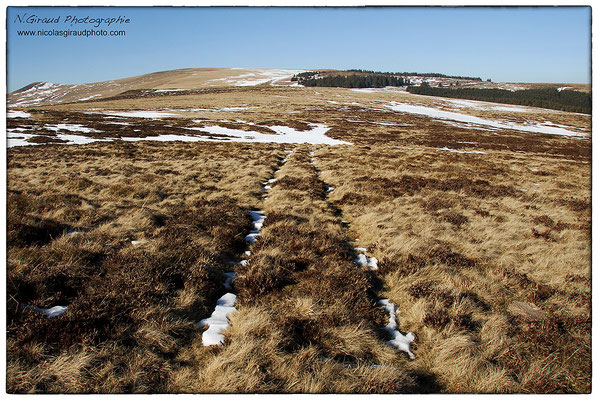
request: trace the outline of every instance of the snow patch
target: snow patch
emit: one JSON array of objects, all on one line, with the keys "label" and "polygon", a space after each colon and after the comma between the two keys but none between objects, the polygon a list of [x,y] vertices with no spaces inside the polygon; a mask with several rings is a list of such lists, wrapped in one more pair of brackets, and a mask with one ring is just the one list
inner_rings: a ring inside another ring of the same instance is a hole
[{"label": "snow patch", "polygon": [[205,132],[212,134],[229,136],[231,138],[223,139],[233,142],[247,142],[270,143],[297,143],[318,144],[337,145],[344,144],[351,145],[352,143],[334,139],[326,136],[326,132],[331,129],[323,124],[311,124],[312,129],[308,131],[298,131],[293,128],[284,126],[274,126],[268,127],[277,134],[265,134],[253,131],[247,131],[217,126],[206,126],[199,128],[195,127],[187,129]]},{"label": "snow patch", "polygon": [[7,130],[7,148],[25,146],[39,145],[36,143],[29,142],[26,140],[39,135],[27,134],[19,133],[12,130]]},{"label": "snow patch", "polygon": [[176,92],[185,91],[188,89],[158,89],[153,91],[156,93],[161,93]]},{"label": "snow patch", "polygon": [[255,242],[256,238],[259,234],[264,222],[266,217],[263,211],[250,211],[250,215],[253,221],[253,228],[250,232],[245,238],[246,242],[252,244]]},{"label": "snow patch", "polygon": [[208,326],[208,328],[202,335],[202,342],[204,346],[221,345],[224,341],[224,336],[222,333],[229,325],[228,316],[237,310],[234,306],[237,299],[236,295],[232,293],[227,293],[217,300],[215,309],[209,318],[201,320],[197,325],[200,327]]},{"label": "snow patch", "polygon": [[97,94],[87,97],[78,99],[78,101],[84,101],[92,99],[96,97],[101,96],[101,94]]},{"label": "snow patch", "polygon": [[427,116],[433,118],[444,120],[450,120],[472,124],[492,127],[502,129],[506,129],[517,130],[526,132],[577,137],[586,137],[584,133],[572,131],[558,127],[547,126],[542,124],[528,125],[523,125],[505,121],[498,121],[488,120],[470,115],[446,111],[435,108],[417,105],[403,103],[391,102],[387,107],[394,111]]},{"label": "snow patch", "polygon": [[[259,108],[254,106],[230,106],[232,107],[210,108],[201,108],[179,109],[172,109],[168,111],[189,112],[199,112],[197,111],[206,112],[233,112],[249,110]],[[225,122],[227,121],[222,121]]]},{"label": "snow patch", "polygon": [[67,130],[73,132],[77,132],[90,133],[94,132],[97,133],[101,132],[101,131],[86,127],[80,124],[57,124],[55,125],[46,125],[42,128],[49,130],[56,131],[56,132],[60,130]]},{"label": "snow patch", "polygon": [[407,89],[398,87],[392,86],[384,86],[386,87],[378,88],[359,88],[349,89],[349,90],[357,92],[370,93],[375,93],[396,92],[406,92],[406,90]]},{"label": "snow patch", "polygon": [[212,139],[207,137],[195,136],[179,135],[166,134],[162,135],[143,137],[122,137],[121,139],[124,141],[134,142],[137,141],[155,141],[168,142],[172,141],[193,142],[201,142],[218,141],[222,141],[220,140]]},{"label": "snow patch", "polygon": [[354,260],[354,261],[358,266],[362,267],[366,267],[370,270],[377,270],[378,268],[378,262],[377,258],[373,257],[368,257],[367,255],[363,254],[359,254]]},{"label": "snow patch", "polygon": [[116,116],[136,118],[153,118],[151,119],[175,116],[177,115],[172,113],[166,112],[157,111],[141,110],[135,111],[106,111],[102,114]]},{"label": "snow patch", "polygon": [[275,69],[258,69],[248,73],[229,77],[214,79],[208,82],[218,82],[223,81],[224,83],[236,86],[254,86],[270,82],[272,84],[286,79],[290,79],[292,76],[305,71],[305,70]]},{"label": "snow patch", "polygon": [[65,143],[59,143],[57,144],[71,145],[75,144],[75,145],[92,143],[95,142],[105,142],[113,140],[111,139],[100,139],[85,137],[85,136],[65,134],[57,134],[56,138],[66,141]]},{"label": "snow patch", "polygon": [[27,118],[31,116],[31,114],[23,111],[12,110],[8,110],[6,115],[8,119],[9,118],[17,118],[15,117],[23,118]]},{"label": "snow patch", "polygon": [[482,110],[509,111],[507,112],[533,112],[536,111],[532,108],[525,107],[512,105],[497,105],[494,103],[480,101],[470,100],[464,100],[446,99],[444,101],[449,103],[454,106],[460,108],[470,108]]},{"label": "snow patch", "polygon": [[47,318],[49,319],[57,317],[61,315],[67,311],[67,306],[55,306],[47,309],[35,307],[35,311],[39,312],[46,315]]},{"label": "snow patch", "polygon": [[407,353],[410,359],[415,359],[414,355],[411,351],[410,345],[415,338],[415,333],[410,332],[404,335],[398,330],[398,325],[396,317],[397,310],[395,305],[388,299],[380,299],[377,304],[382,305],[389,314],[389,322],[384,329],[391,335],[391,340],[387,341],[388,345],[395,347],[399,350]]}]

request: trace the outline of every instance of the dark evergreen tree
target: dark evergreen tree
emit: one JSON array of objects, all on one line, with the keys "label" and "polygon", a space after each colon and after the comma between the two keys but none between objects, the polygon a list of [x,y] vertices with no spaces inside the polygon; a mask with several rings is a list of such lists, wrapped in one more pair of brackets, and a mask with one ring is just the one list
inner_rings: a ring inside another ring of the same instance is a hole
[{"label": "dark evergreen tree", "polygon": [[591,94],[572,90],[542,89],[533,89],[514,91],[499,89],[457,88],[452,89],[448,88],[432,87],[426,86],[422,84],[421,86],[409,86],[406,91],[416,94],[454,98],[487,101],[499,103],[533,106],[558,110],[591,114],[592,104]]}]

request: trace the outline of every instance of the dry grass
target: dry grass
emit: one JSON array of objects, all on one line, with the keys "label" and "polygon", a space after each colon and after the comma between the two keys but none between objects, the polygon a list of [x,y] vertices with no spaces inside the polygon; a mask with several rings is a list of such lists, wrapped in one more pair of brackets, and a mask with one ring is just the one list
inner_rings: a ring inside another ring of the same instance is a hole
[{"label": "dry grass", "polygon": [[[588,392],[591,351],[590,286],[586,284],[590,276],[590,172],[584,155],[552,156],[553,149],[545,154],[523,155],[489,150],[487,155],[456,155],[425,149],[415,152],[388,144],[368,147],[364,163],[364,148],[343,149],[341,157],[336,148],[322,148],[316,154],[327,182],[336,187],[330,198],[343,212],[360,243],[381,260],[380,272],[385,285],[385,294],[401,308],[401,323],[407,329],[418,333],[417,363],[429,367],[447,392],[515,392],[519,393]],[[517,312],[517,302],[523,302],[525,310]]]},{"label": "dry grass", "polygon": [[[185,144],[150,145],[139,144],[126,146],[86,146],[15,149],[9,158],[8,258],[8,391],[14,392],[163,392],[167,390],[167,377],[177,365],[176,356],[198,333],[194,323],[210,314],[215,301],[224,291],[224,272],[230,268],[227,262],[239,256],[244,248],[244,236],[251,226],[246,210],[260,197],[259,186],[282,151],[274,146],[235,146],[234,152],[226,145],[210,145],[207,153]],[[68,313],[49,320],[25,305],[41,307],[68,305]],[[191,187],[188,182],[202,182]]]},{"label": "dry grass", "polygon": [[[591,387],[590,141],[506,131],[498,133],[454,127],[423,117],[391,112],[382,105],[416,96],[399,93],[367,93],[331,88],[260,87],[216,88],[178,95],[145,96],[140,89],[106,100],[34,109],[32,119],[10,118],[8,128],[24,127],[43,135],[43,142],[54,142],[56,132],[39,130],[46,124],[77,123],[103,131],[97,137],[142,136],[189,133],[183,128],[226,118],[230,128],[255,129],[240,120],[265,126],[284,125],[304,130],[308,121],[331,126],[328,136],[352,142],[354,146],[286,146],[273,144],[110,142],[71,147],[53,144],[8,149],[7,200],[7,390],[12,393],[240,393],[516,393],[589,392]],[[234,268],[238,274],[233,287],[239,298],[223,347],[204,348],[196,322],[208,316],[223,292],[224,274]],[[118,110],[153,108],[215,108],[243,104],[256,107],[245,111],[185,112],[160,120],[126,119],[131,125],[118,125],[98,114],[84,114],[91,108]],[[386,314],[375,302],[385,296],[399,307],[400,330],[416,332],[415,362],[385,344]],[[588,116],[539,111],[507,115],[515,122],[527,118],[589,129]],[[267,218],[245,266],[229,264],[241,258],[251,223],[247,210],[265,210]],[[379,271],[361,270],[354,265],[355,247],[364,247],[379,260]],[[69,305],[68,313],[51,320],[23,306]],[[437,149],[482,150],[488,154],[454,154]],[[280,168],[270,191],[265,195],[261,186]],[[472,109],[463,112],[488,118],[500,116]],[[416,102],[429,106],[440,100],[417,97]],[[290,148],[295,151],[284,166],[280,162]],[[317,174],[308,152],[315,151]],[[336,188],[326,194],[326,183]]]}]

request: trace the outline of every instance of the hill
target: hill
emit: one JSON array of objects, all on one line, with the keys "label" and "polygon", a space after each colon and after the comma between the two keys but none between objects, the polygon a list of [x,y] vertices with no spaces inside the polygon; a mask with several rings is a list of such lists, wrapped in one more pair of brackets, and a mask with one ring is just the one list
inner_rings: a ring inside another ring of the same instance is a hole
[{"label": "hill", "polygon": [[149,89],[163,90],[176,89],[196,89],[225,86],[248,86],[268,84],[279,85],[291,85],[290,78],[302,70],[260,69],[193,68],[168,71],[163,71],[126,78],[93,83],[77,84],[70,85],[46,82],[35,82],[8,94],[7,100],[9,107],[25,107],[104,99],[130,90]]}]

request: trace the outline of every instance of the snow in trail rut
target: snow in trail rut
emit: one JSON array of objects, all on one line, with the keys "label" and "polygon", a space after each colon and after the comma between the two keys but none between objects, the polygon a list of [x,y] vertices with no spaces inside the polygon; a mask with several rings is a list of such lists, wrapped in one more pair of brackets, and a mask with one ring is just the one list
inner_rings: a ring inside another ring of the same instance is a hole
[{"label": "snow in trail rut", "polygon": [[253,228],[250,232],[245,238],[246,242],[252,244],[255,242],[256,238],[260,233],[260,231],[266,218],[264,211],[249,211],[253,221]]},{"label": "snow in trail rut", "polygon": [[[215,309],[210,317],[202,320],[198,324],[199,327],[209,326],[208,328],[202,335],[202,342],[204,346],[221,345],[224,341],[224,335],[221,333],[229,326],[228,316],[237,310],[234,306],[237,298],[235,294],[231,293],[225,293],[217,302]],[[226,285],[230,286],[230,281],[233,278],[228,278]]]},{"label": "snow in trail rut", "polygon": [[[237,311],[235,305],[238,296],[231,292],[227,292],[217,300],[216,306],[210,317],[202,320],[196,324],[200,327],[209,327],[202,335],[202,342],[204,346],[222,345],[224,341],[223,331],[228,328],[229,324],[228,318],[233,312]],[[256,238],[259,234],[265,219],[264,211],[249,211],[253,221],[253,230],[244,238],[248,244],[253,244]],[[224,288],[228,290],[232,290],[232,282],[236,275],[233,271],[226,273],[227,278],[224,284]],[[251,254],[248,250],[245,254]],[[239,263],[244,264],[244,260]]]},{"label": "snow in trail rut", "polygon": [[[202,335],[202,342],[204,346],[222,345],[224,341],[223,331],[228,328],[229,324],[228,318],[233,312],[237,311],[235,305],[238,296],[231,292],[227,292],[217,300],[216,306],[210,317],[202,320],[197,325],[200,327],[209,327]],[[264,211],[249,211],[253,221],[253,229],[245,239],[248,244],[253,244],[256,238],[259,234],[265,219]],[[232,290],[232,282],[236,275],[233,271],[226,273],[227,278],[224,284],[225,289]],[[251,254],[248,250],[245,254]],[[239,263],[244,264],[244,260]]]},{"label": "snow in trail rut", "polygon": [[367,252],[367,249],[363,248],[355,248],[355,250],[361,253],[356,257],[354,261],[358,266],[362,267],[366,267],[370,270],[378,270],[378,262],[377,258],[373,257],[370,257],[363,253]]},{"label": "snow in trail rut", "polygon": [[407,353],[410,359],[414,359],[414,355],[411,351],[410,347],[411,343],[415,338],[415,333],[410,332],[404,335],[398,330],[398,325],[396,315],[397,310],[395,305],[388,299],[382,299],[377,302],[384,306],[385,310],[389,313],[389,322],[384,329],[391,335],[391,339],[386,343],[395,347],[399,350]]}]

